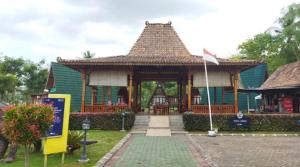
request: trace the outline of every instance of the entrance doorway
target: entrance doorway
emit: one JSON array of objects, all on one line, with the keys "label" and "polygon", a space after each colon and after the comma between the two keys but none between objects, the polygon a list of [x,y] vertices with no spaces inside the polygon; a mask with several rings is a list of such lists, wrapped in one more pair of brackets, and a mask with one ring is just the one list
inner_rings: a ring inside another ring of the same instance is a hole
[{"label": "entrance doorway", "polygon": [[179,102],[178,85],[176,81],[142,81],[141,84],[141,112],[145,114],[158,115],[169,115],[178,114],[179,112]]}]

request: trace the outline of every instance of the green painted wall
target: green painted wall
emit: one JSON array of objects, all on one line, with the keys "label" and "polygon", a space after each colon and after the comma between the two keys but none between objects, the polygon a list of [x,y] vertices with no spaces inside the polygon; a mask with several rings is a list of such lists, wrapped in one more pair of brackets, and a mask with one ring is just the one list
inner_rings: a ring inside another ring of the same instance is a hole
[{"label": "green painted wall", "polygon": [[[243,84],[246,88],[257,88],[261,86],[265,80],[267,69],[267,68],[266,64],[260,64],[260,65],[242,72],[241,72],[240,76]],[[243,93],[239,92],[238,95],[239,110],[243,111],[247,110],[247,93]],[[233,104],[233,100],[234,100],[232,91],[225,91],[224,97],[225,96],[224,102],[227,104]],[[255,107],[255,102],[254,97],[258,95],[259,94],[254,93],[250,93],[249,95],[250,109],[254,109]],[[206,88],[199,88],[199,90],[203,98],[202,100],[202,104],[207,104],[207,93]],[[217,88],[217,104],[221,104],[222,96],[222,88]],[[214,89],[210,87],[210,94],[211,104],[214,104]]]},{"label": "green painted wall", "polygon": [[[52,62],[54,63],[51,63],[51,67],[53,74],[55,84],[56,92],[54,93],[60,93],[71,94],[71,111],[73,112],[80,111],[81,109],[81,102],[82,82],[81,75],[79,72],[60,64],[56,63]],[[99,86],[98,89],[97,100],[98,98],[97,103],[100,103],[100,100],[103,99],[103,91],[107,92],[106,91],[106,89],[108,88]],[[120,87],[112,87],[111,91],[112,97],[112,102],[115,103],[117,102],[117,95],[119,88]],[[90,104],[91,102],[91,91],[90,87],[87,87],[86,94],[86,104]],[[105,102],[107,102],[109,98],[105,97]]]}]

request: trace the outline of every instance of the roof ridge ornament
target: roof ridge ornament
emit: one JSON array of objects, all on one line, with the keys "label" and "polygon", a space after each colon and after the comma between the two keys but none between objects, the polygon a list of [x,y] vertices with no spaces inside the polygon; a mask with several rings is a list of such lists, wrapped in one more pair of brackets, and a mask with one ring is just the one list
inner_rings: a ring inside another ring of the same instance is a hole
[{"label": "roof ridge ornament", "polygon": [[173,22],[169,21],[166,23],[162,23],[156,22],[158,23],[153,22],[155,23],[150,23],[149,21],[145,21],[145,25],[158,25],[156,24],[161,25],[172,25],[172,23]]},{"label": "roof ridge ornament", "polygon": [[62,58],[61,57],[57,57],[56,61],[57,59],[57,63],[58,62],[62,61]]}]

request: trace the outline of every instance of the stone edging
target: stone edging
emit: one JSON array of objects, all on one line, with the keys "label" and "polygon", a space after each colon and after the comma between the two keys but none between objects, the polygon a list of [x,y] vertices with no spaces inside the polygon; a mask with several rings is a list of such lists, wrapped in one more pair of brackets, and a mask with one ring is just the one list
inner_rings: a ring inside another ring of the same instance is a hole
[{"label": "stone edging", "polygon": [[93,166],[95,167],[104,167],[106,164],[116,153],[130,138],[132,136],[131,133],[129,133],[119,141],[118,144],[117,144],[107,153]]},{"label": "stone edging", "polygon": [[193,139],[191,134],[187,134],[186,136],[187,136],[193,146],[195,147],[199,154],[201,154],[201,155],[204,159],[209,167],[220,167],[213,161],[212,161],[211,157],[208,155],[204,153],[204,149],[198,144],[197,144],[195,140]]},{"label": "stone edging", "polygon": [[[300,136],[300,134],[294,133],[296,134],[265,134],[249,133],[224,133],[226,134],[222,133],[218,133],[217,136],[251,136],[256,137],[254,136],[259,137],[296,137]],[[207,136],[207,134],[191,134],[189,135],[196,136]]]}]

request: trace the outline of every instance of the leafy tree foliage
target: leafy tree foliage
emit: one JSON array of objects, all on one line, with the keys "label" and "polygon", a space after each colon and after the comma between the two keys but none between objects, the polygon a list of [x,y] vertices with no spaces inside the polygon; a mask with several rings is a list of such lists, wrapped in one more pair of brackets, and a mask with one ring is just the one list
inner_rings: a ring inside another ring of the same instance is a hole
[{"label": "leafy tree foliage", "polygon": [[152,96],[153,93],[156,87],[156,82],[154,81],[150,81],[146,82],[142,82],[142,93],[141,104],[143,108],[147,107],[149,106],[147,106],[151,96]]},{"label": "leafy tree foliage", "polygon": [[15,91],[17,84],[17,77],[15,75],[9,74],[0,74],[0,101],[10,101],[9,97],[10,97],[9,95],[15,92]]},{"label": "leafy tree foliage", "polygon": [[300,60],[300,3],[296,4],[293,4],[283,10],[282,16],[278,19],[279,27],[273,27],[267,30],[266,32],[258,34],[253,38],[246,41],[239,45],[239,54],[232,57],[234,59],[246,59],[259,60],[267,62],[268,66],[270,72],[272,72],[282,65],[292,62]]},{"label": "leafy tree foliage", "polygon": [[37,64],[35,64],[31,62],[27,62],[24,66],[24,83],[26,87],[26,91],[25,92],[27,95],[34,94],[42,93],[44,89],[46,81],[47,81],[48,71],[47,69],[43,68],[44,60],[43,60]]},{"label": "leafy tree foliage", "polygon": [[26,101],[28,99],[28,95],[33,94],[42,93],[47,79],[48,74],[48,70],[42,66],[45,64],[44,60],[38,63],[34,63],[30,61],[19,58],[14,58],[5,56],[0,59],[0,100],[12,103],[17,103]]},{"label": "leafy tree foliage", "polygon": [[[144,108],[148,107],[148,103],[157,86],[157,82],[155,81],[149,81],[147,82],[142,82],[142,107]],[[163,82],[163,88],[167,96],[177,96],[177,83],[172,81],[168,82]]]},{"label": "leafy tree foliage", "polygon": [[82,53],[83,57],[83,58],[88,59],[89,58],[93,58],[95,55],[95,53],[91,53],[88,49],[87,51]]}]

